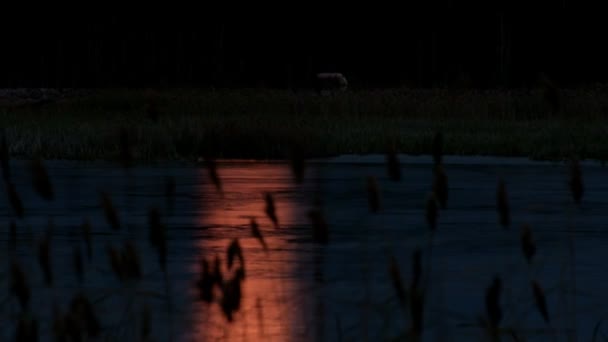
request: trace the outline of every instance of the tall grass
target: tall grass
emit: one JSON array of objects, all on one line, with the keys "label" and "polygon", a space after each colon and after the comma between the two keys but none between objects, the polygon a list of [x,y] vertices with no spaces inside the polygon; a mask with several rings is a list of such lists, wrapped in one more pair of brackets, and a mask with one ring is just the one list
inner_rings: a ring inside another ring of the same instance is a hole
[{"label": "tall grass", "polygon": [[[24,158],[38,156],[47,159],[124,159],[123,140],[116,140],[124,126],[131,129],[129,157],[141,161],[166,160],[194,160],[200,157],[253,158],[284,158],[291,152],[294,141],[305,142],[306,156],[326,156],[351,153],[384,153],[389,145],[403,153],[424,154],[433,152],[433,133],[441,130],[445,144],[444,154],[525,156],[543,159],[565,159],[575,154],[582,158],[605,159],[608,155],[605,126],[608,109],[608,88],[598,87],[562,90],[557,114],[545,98],[543,89],[494,91],[431,89],[427,90],[401,89],[355,91],[337,96],[323,97],[304,92],[298,93],[275,90],[226,90],[219,92],[200,90],[160,90],[152,99],[144,90],[100,90],[90,96],[38,107],[0,108],[0,126],[5,128],[11,155]],[[502,106],[506,100],[510,106]]]}]

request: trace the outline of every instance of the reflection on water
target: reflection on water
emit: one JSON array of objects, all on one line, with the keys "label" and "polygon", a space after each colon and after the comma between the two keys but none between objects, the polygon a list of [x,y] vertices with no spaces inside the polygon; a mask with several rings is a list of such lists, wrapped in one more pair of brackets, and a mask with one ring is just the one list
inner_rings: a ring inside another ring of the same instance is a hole
[{"label": "reflection on water", "polygon": [[[423,206],[432,182],[431,164],[404,164],[404,179],[399,184],[388,180],[384,164],[318,163],[308,170],[306,184],[294,185],[286,164],[260,163],[218,163],[225,195],[220,196],[208,179],[207,170],[197,167],[144,167],[133,169],[130,182],[123,171],[110,165],[51,162],[47,166],[58,196],[56,202],[43,201],[33,190],[28,173],[22,164],[14,163],[14,183],[24,203],[26,218],[16,222],[17,255],[31,283],[32,310],[41,323],[42,340],[49,340],[53,304],[57,302],[65,310],[74,294],[80,290],[72,264],[72,248],[82,242],[76,233],[84,217],[92,222],[93,261],[86,264],[84,290],[96,303],[96,309],[110,340],[137,340],[121,333],[125,329],[135,329],[127,314],[130,307],[137,311],[144,302],[152,306],[152,332],[156,341],[168,341],[167,306],[163,296],[165,288],[156,253],[150,246],[147,227],[147,209],[152,206],[160,207],[168,228],[168,266],[174,314],[173,334],[178,341],[306,341],[397,340],[409,326],[408,312],[401,311],[387,271],[390,254],[396,258],[405,284],[411,281],[411,253],[422,246],[424,259],[429,236]],[[505,299],[503,324],[517,328],[527,340],[547,340],[545,335],[535,336],[535,332],[546,326],[536,309],[528,281],[531,274],[546,289],[548,306],[555,327],[566,327],[571,318],[560,303],[561,297],[558,287],[568,251],[567,225],[575,226],[578,323],[580,340],[590,341],[595,324],[605,313],[607,278],[603,274],[605,260],[607,197],[604,169],[588,164],[583,171],[586,191],[581,210],[572,210],[567,184],[567,169],[552,165],[446,164],[450,185],[449,209],[441,212],[433,246],[430,294],[425,305],[424,340],[478,340],[477,318],[484,313],[484,292],[496,273],[505,275],[505,289],[512,289],[512,300]],[[217,304],[209,305],[200,301],[194,284],[199,274],[199,258],[226,260],[226,248],[237,237],[244,251],[246,270],[241,308],[229,324]],[[126,238],[132,238],[140,254],[144,278],[136,287],[148,297],[138,297],[134,306],[123,287],[109,266],[105,246],[123,246]],[[42,236],[51,217],[56,225],[50,253],[56,276],[53,288],[46,288],[31,238]],[[310,225],[306,214],[320,190],[331,242],[326,246],[313,245]],[[497,175],[506,178],[513,225],[508,232],[498,225],[495,204]],[[109,193],[127,229],[113,231],[104,219],[97,194],[100,188]],[[532,272],[520,252],[519,229],[523,223],[531,225],[538,250]],[[364,182],[369,175],[377,178],[381,197],[379,214],[369,214]],[[0,197],[0,246],[8,243],[7,223],[14,214],[5,194]],[[173,212],[165,209],[163,179],[170,174],[176,179],[176,200]],[[264,213],[264,192],[273,193],[280,227],[276,230]],[[0,326],[17,312],[18,302],[0,297]],[[248,220],[254,215],[269,247],[268,254],[251,234]],[[6,255],[0,251],[0,289],[7,291]],[[14,319],[8,329],[0,329],[0,340],[12,340]]]},{"label": "reflection on water", "polygon": [[[308,204],[299,192],[310,184],[297,185],[293,182],[290,170],[282,164],[245,164],[235,165],[218,170],[222,178],[224,194],[218,193],[208,180],[208,173],[203,171],[199,174],[200,196],[207,204],[198,212],[197,225],[208,228],[208,236],[197,241],[197,247],[201,257],[212,260],[217,254],[222,261],[223,274],[228,274],[226,263],[226,249],[233,237],[238,237],[244,254],[246,278],[242,284],[242,299],[240,308],[233,322],[228,323],[218,303],[208,304],[199,302],[193,310],[193,338],[199,341],[210,341],[218,339],[252,341],[266,341],[273,340],[290,341],[306,337],[314,339],[315,326],[309,326],[309,294],[315,288],[308,285],[312,282],[294,276],[303,260],[311,256],[298,250],[288,238],[290,231],[301,229]],[[265,213],[264,192],[270,192],[273,196],[280,227],[276,229]],[[259,240],[251,235],[250,218],[256,218],[269,250],[264,250]],[[197,272],[201,266],[196,261],[191,267]],[[322,318],[316,322],[323,323]]]}]

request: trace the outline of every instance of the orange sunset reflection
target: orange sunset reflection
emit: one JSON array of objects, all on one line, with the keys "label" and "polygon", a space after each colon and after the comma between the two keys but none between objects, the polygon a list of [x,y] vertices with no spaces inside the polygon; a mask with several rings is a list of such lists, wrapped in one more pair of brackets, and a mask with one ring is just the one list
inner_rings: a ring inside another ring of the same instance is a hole
[{"label": "orange sunset reflection", "polygon": [[[286,341],[301,340],[304,334],[312,334],[309,320],[304,313],[306,299],[303,295],[305,286],[293,275],[298,265],[297,244],[289,243],[288,232],[295,227],[305,224],[307,205],[303,202],[297,185],[293,183],[290,169],[284,164],[253,163],[249,164],[229,163],[218,167],[224,194],[220,196],[214,186],[210,184],[207,169],[201,169],[199,183],[201,187],[199,192],[205,203],[197,219],[197,224],[207,228],[206,235],[195,242],[200,256],[212,262],[216,255],[221,258],[224,280],[231,274],[226,267],[226,250],[233,238],[238,238],[244,256],[246,277],[242,283],[242,298],[239,311],[235,313],[233,322],[228,322],[218,303],[221,292],[217,288],[215,303],[196,302],[192,320],[194,325],[192,334],[193,340],[202,341],[229,340],[234,341]],[[273,196],[280,227],[276,229],[265,213],[264,192],[270,192]],[[260,241],[251,235],[250,218],[255,217],[268,248],[264,250]],[[191,268],[197,272],[201,271],[198,260]]]}]

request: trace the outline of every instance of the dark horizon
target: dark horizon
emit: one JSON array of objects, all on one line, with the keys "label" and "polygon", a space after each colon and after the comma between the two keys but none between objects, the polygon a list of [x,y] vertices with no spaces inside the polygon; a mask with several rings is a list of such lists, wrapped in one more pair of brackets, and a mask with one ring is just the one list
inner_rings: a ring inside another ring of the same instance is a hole
[{"label": "dark horizon", "polygon": [[603,34],[608,25],[601,15],[572,2],[561,1],[543,7],[541,11],[521,6],[518,10],[486,11],[474,6],[436,0],[434,8],[409,10],[387,17],[370,15],[365,19],[354,16],[276,16],[271,19],[253,15],[228,17],[208,11],[168,11],[162,15],[112,13],[102,19],[89,16],[28,14],[27,19],[8,18],[3,23],[4,39],[0,67],[4,87],[36,86],[53,87],[190,86],[307,88],[316,72],[343,72],[353,88],[410,86],[415,87],[464,86],[484,88],[535,86],[543,73],[563,87],[608,82],[607,52],[603,45]]}]

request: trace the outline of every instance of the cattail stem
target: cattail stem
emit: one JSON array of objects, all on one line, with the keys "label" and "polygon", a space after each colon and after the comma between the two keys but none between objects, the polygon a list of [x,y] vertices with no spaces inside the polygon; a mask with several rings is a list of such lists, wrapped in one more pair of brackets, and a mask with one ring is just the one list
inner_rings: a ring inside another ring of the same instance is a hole
[{"label": "cattail stem", "polygon": [[435,231],[431,231],[430,234],[428,242],[428,252],[426,270],[427,268],[424,284],[424,289],[428,289],[430,285],[429,285],[431,277],[432,263],[432,255],[435,236]]},{"label": "cattail stem", "polygon": [[168,269],[163,272],[164,274],[165,289],[166,297],[166,301],[168,317],[169,329],[169,341],[173,341],[173,307],[171,297],[170,285],[168,273]]},{"label": "cattail stem", "polygon": [[572,335],[573,340],[576,340],[577,331],[576,298],[576,270],[575,266],[576,262],[575,245],[575,236],[573,224],[573,212],[575,208],[571,207],[568,211],[568,234],[570,265],[570,282],[569,301],[572,318],[571,325],[572,331],[573,337]]},{"label": "cattail stem", "polygon": [[341,323],[339,316],[337,314],[335,315],[336,327],[338,336],[338,342],[342,342],[343,340],[343,334],[342,330]]},{"label": "cattail stem", "polygon": [[[130,286],[123,288],[124,290],[123,293],[128,300],[127,305],[123,314],[123,319],[119,322],[121,322],[121,324],[127,323],[127,325],[130,320],[129,321],[129,317],[132,316],[132,308],[134,305],[137,297],[134,292],[133,294],[131,291],[135,290]],[[126,292],[125,294],[124,292],[125,290]]]}]

